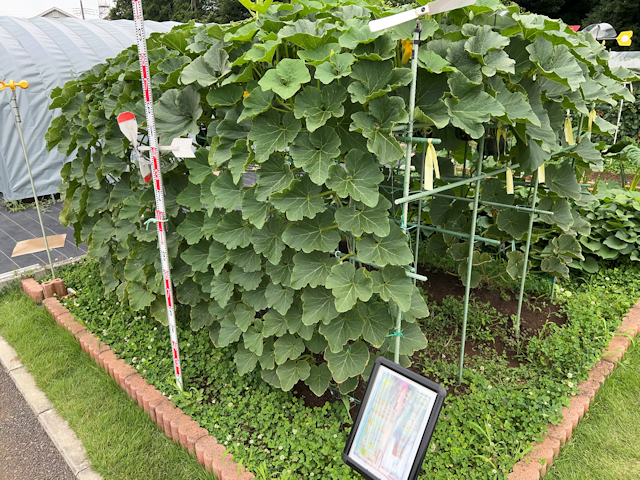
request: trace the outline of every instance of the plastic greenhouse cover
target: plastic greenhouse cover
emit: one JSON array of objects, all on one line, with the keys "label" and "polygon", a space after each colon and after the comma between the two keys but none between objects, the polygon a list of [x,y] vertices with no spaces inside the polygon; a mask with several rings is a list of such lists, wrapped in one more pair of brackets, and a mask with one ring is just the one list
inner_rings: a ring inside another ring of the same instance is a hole
[{"label": "plastic greenhouse cover", "polygon": [[623,67],[628,69],[636,73],[640,74],[640,51],[611,51],[610,56],[611,58],[609,64],[612,67]]},{"label": "plastic greenhouse cover", "polygon": [[[0,16],[0,63],[2,70],[0,80],[28,80],[29,89],[17,89],[17,97],[28,154],[38,195],[55,194],[60,183],[60,170],[67,160],[66,156],[54,150],[47,152],[45,134],[53,118],[59,114],[59,110],[49,110],[51,91],[56,87],[61,86],[95,65],[113,57],[136,42],[134,22],[129,20],[108,21],[104,20],[84,20],[72,18],[54,19],[38,17],[29,19]],[[10,103],[11,91],[7,89],[0,93],[0,191],[5,200],[17,200],[33,196],[22,149]],[[179,23],[145,21],[145,31],[148,36],[154,32],[166,32]]]}]

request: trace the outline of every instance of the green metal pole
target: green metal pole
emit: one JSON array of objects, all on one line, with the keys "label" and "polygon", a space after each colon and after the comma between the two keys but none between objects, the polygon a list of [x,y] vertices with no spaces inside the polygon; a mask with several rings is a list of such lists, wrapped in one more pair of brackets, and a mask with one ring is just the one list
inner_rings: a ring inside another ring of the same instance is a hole
[{"label": "green metal pole", "polygon": [[[418,271],[417,270],[419,255],[419,247],[421,231],[421,217],[423,205],[423,200],[420,198],[418,206],[418,211],[417,222],[413,225],[417,225],[416,232],[416,237],[414,257],[414,266],[413,264],[414,271]],[[422,172],[420,178],[420,185],[422,186],[424,183],[424,178],[425,174],[424,169],[424,158],[423,161],[423,167]],[[416,279],[414,279],[413,283],[416,284]],[[424,153],[426,157],[426,150]]]},{"label": "green metal pole", "polygon": [[473,255],[475,240],[475,232],[479,200],[480,186],[482,179],[482,164],[484,149],[485,138],[484,136],[479,140],[477,165],[475,174],[476,178],[474,194],[474,201],[472,213],[471,225],[469,235],[469,249],[467,271],[467,276],[465,286],[465,296],[463,316],[462,335],[459,366],[459,375],[458,384],[460,385],[462,381],[463,372],[465,341],[466,343],[466,333],[471,279],[473,264]]},{"label": "green metal pole", "polygon": [[[519,167],[519,164],[514,164],[509,167],[502,168],[483,174],[461,180],[450,184],[435,188],[433,190],[420,192],[410,195],[405,194],[405,196],[394,201],[396,205],[404,204],[422,198],[463,185],[469,184],[483,179],[503,173],[510,168],[513,169]],[[442,179],[446,180],[448,179],[444,178]]]},{"label": "green metal pole", "polygon": [[[418,50],[420,42],[420,37],[422,30],[420,21],[416,19],[416,24],[413,35],[412,56],[412,61],[411,65],[412,73],[412,79],[410,91],[409,120],[407,134],[408,140],[406,144],[406,153],[404,169],[404,187],[403,192],[405,197],[409,196],[410,182],[413,127],[417,81],[418,63]],[[402,315],[402,311],[398,305],[397,311],[395,333],[395,343],[394,362],[399,364],[400,338]],[[402,229],[406,232],[407,228],[408,214],[408,203],[403,204],[402,223]]]},{"label": "green metal pole", "polygon": [[[534,217],[535,213],[531,211],[529,219],[529,225],[525,249],[524,263],[522,267],[522,275],[519,294],[517,314],[516,323],[514,327],[515,331],[516,340],[520,340],[520,326],[521,314],[526,276],[528,263],[528,259],[530,251],[531,239]],[[536,169],[534,184],[532,202],[532,208],[535,208],[539,183],[538,173]]]},{"label": "green metal pole", "polygon": [[18,107],[16,93],[15,89],[12,89],[12,105],[21,143],[25,158],[35,203],[41,227],[52,276],[55,278],[55,273],[44,225],[42,218],[40,206],[31,170],[26,147],[21,126],[21,119]]}]

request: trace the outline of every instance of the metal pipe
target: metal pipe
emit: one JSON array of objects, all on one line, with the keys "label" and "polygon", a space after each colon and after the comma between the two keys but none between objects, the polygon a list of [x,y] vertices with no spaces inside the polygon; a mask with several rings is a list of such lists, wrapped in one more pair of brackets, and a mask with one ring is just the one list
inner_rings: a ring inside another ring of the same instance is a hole
[{"label": "metal pipe", "polygon": [[[421,230],[420,232],[421,222],[421,217],[422,213],[423,203],[422,198],[419,202],[418,207],[417,223],[415,225],[419,228],[416,228],[416,237],[414,257],[414,268],[416,268],[418,264],[419,254],[419,249]],[[420,185],[423,186],[424,184],[424,174],[425,176],[424,165],[425,163],[424,158],[422,159],[423,167],[420,177]],[[424,153],[424,157],[426,157],[426,150]],[[416,280],[414,278],[414,285],[416,284]]]},{"label": "metal pipe", "polygon": [[55,273],[44,225],[42,218],[40,206],[31,170],[26,147],[21,126],[21,120],[17,102],[17,98],[15,89],[12,89],[12,97],[11,101],[22,147],[24,154],[34,198],[43,236],[51,271],[53,278],[55,278]]},{"label": "metal pipe", "polygon": [[[410,278],[422,281],[428,281],[427,277],[410,271],[405,269],[406,276]],[[370,266],[374,268],[380,269],[384,268],[376,264],[371,262],[365,262],[361,260],[357,257],[353,255],[349,258],[352,259],[356,262],[365,265]],[[342,252],[335,252],[334,255],[339,259],[345,256]]]},{"label": "metal pipe", "polygon": [[[420,43],[420,36],[422,31],[421,22],[417,19],[413,35],[411,68],[412,72],[412,80],[410,88],[409,122],[408,122],[406,151],[403,192],[405,198],[408,196],[410,187],[411,163],[413,128],[417,81],[418,63],[418,51]],[[408,212],[408,203],[403,204],[402,225],[402,229],[406,232],[407,228]],[[395,333],[399,334],[401,330],[402,312],[398,305],[396,320]],[[394,362],[399,364],[400,336],[396,335],[394,358]]]},{"label": "metal pipe", "polygon": [[[480,204],[502,208],[507,208],[514,209],[517,211],[539,213],[543,214],[554,215],[554,212],[550,211],[536,209],[519,205],[513,205],[505,204],[480,200],[479,201]],[[436,194],[432,196],[438,197],[464,201],[472,203],[473,199],[465,197],[458,197],[450,195],[442,194]]]},{"label": "metal pipe", "polygon": [[464,351],[466,339],[466,333],[471,279],[473,264],[473,254],[475,242],[475,232],[477,216],[480,185],[482,178],[481,172],[484,149],[485,138],[484,136],[479,140],[478,152],[478,156],[475,181],[474,200],[469,237],[469,247],[466,282],[465,283],[465,296],[463,316],[462,334],[460,354],[458,385],[462,382],[464,358]]},{"label": "metal pipe", "polygon": [[436,144],[440,144],[442,140],[438,138],[413,137],[411,136],[396,136],[395,139],[399,141],[407,142],[420,143],[429,143],[431,140],[431,143]]},{"label": "metal pipe", "polygon": [[[520,340],[520,326],[521,314],[526,276],[531,243],[531,238],[534,218],[534,214],[532,211],[529,218],[529,224],[525,250],[524,264],[522,268],[522,277],[520,287],[518,305],[516,323],[514,327],[515,331],[516,340]],[[533,190],[532,204],[534,208],[537,201],[537,196],[539,181],[537,169],[536,171]]]},{"label": "metal pipe", "polygon": [[[466,239],[470,238],[469,234],[439,228],[428,225],[423,225],[411,224],[409,225],[415,226],[420,229],[451,235]],[[486,238],[485,237],[475,236],[476,239],[485,243],[497,246],[501,245],[503,243],[498,240]]]},{"label": "metal pipe", "polygon": [[[435,189],[418,193],[400,198],[395,200],[395,205],[405,204],[408,202],[422,198],[463,185],[469,184],[474,182],[480,180],[505,172],[508,168],[505,167],[485,174],[482,174],[467,178],[450,184],[435,188]],[[519,163],[508,167],[512,169],[519,167]]]}]

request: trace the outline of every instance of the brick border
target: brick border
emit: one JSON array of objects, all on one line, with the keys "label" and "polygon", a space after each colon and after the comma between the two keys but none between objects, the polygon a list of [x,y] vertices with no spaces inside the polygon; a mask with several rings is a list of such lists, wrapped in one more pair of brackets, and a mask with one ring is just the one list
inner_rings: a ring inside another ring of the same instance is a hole
[{"label": "brick border", "polygon": [[577,385],[581,393],[570,398],[569,406],[564,408],[561,413],[563,420],[561,425],[548,424],[547,432],[540,443],[534,443],[532,451],[516,464],[508,476],[508,480],[540,480],[546,473],[548,468],[552,465],[554,457],[558,456],[561,447],[568,440],[589,407],[599,389],[614,370],[631,344],[632,339],[640,332],[640,300],[630,310],[623,320],[622,324],[617,328],[617,332],[602,354],[602,359],[598,361],[590,371],[589,378]]},{"label": "brick border", "polygon": [[205,429],[166,398],[154,386],[147,384],[146,380],[132,367],[117,357],[110,347],[75,320],[68,309],[54,296],[42,299],[44,292],[42,287],[33,279],[22,280],[22,289],[37,303],[42,303],[60,326],[67,329],[79,342],[83,350],[93,358],[149,416],[166,436],[189,451],[209,472],[213,472],[220,480],[250,480],[256,477],[240,465],[232,461],[233,455],[226,452],[224,447]]}]

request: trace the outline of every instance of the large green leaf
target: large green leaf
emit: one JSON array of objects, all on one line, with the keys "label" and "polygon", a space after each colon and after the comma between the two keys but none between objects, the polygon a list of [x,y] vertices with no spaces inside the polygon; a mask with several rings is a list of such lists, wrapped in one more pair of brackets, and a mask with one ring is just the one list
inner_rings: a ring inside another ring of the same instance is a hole
[{"label": "large green leaf", "polygon": [[150,292],[141,284],[136,282],[129,282],[127,286],[127,292],[130,306],[132,310],[137,311],[149,306],[157,296]]},{"label": "large green leaf", "polygon": [[286,222],[278,217],[273,217],[262,229],[254,228],[252,232],[250,241],[255,251],[262,254],[273,264],[279,264],[285,245],[281,238],[286,226]]},{"label": "large green leaf", "polygon": [[293,113],[287,113],[283,116],[274,110],[270,110],[257,117],[254,121],[253,126],[248,135],[248,139],[253,141],[255,146],[256,160],[260,163],[265,162],[274,151],[284,151],[296,137],[301,127],[301,122],[294,117]]},{"label": "large green leaf", "polygon": [[285,315],[293,303],[294,290],[290,288],[274,283],[269,283],[266,289],[265,296],[267,300],[268,307],[272,307],[282,315]]},{"label": "large green leaf", "polygon": [[305,382],[313,393],[318,397],[322,396],[329,386],[329,382],[331,381],[332,377],[331,371],[326,363],[322,363],[318,365],[312,365],[310,368],[310,373]]},{"label": "large green leaf", "polygon": [[222,42],[215,42],[207,51],[204,55],[200,56],[183,68],[180,77],[180,83],[187,85],[197,82],[201,86],[205,87],[220,81],[226,75],[231,72],[228,53],[224,50]]},{"label": "large green leaf", "polygon": [[581,199],[581,187],[577,180],[575,171],[571,164],[567,164],[560,167],[553,165],[546,166],[546,183],[550,190],[562,197],[577,200]]},{"label": "large green leaf", "polygon": [[[412,323],[402,322],[401,330],[403,331],[399,341],[400,345],[399,351],[400,355],[405,355],[412,356],[416,351],[425,349],[427,345],[427,341],[423,332],[422,332],[418,323]],[[395,339],[389,339],[389,350],[395,353],[396,349],[396,340]]]},{"label": "large green leaf", "polygon": [[294,181],[290,188],[281,193],[272,194],[270,198],[271,203],[280,211],[286,214],[288,220],[293,221],[301,220],[306,217],[309,218],[314,218],[318,213],[323,212],[326,208],[324,200],[320,195],[321,187],[313,183],[308,175],[301,178],[303,179]]},{"label": "large green leaf", "polygon": [[358,300],[367,301],[370,299],[373,293],[373,282],[367,270],[361,266],[357,271],[352,263],[346,262],[332,267],[330,275],[327,277],[325,286],[330,289],[336,298],[335,305],[338,312],[346,312],[352,309],[352,308]]},{"label": "large green leaf", "polygon": [[282,236],[282,240],[292,248],[309,253],[315,250],[326,252],[334,252],[338,247],[340,236],[335,225],[333,212],[329,211],[325,211],[318,214],[312,219],[306,218],[288,226]]},{"label": "large green leaf", "polygon": [[255,200],[255,190],[252,189],[245,191],[241,204],[243,220],[244,219],[248,221],[257,228],[259,229],[263,227],[265,223],[270,205],[268,202]]},{"label": "large green leaf", "polygon": [[323,62],[317,66],[314,76],[316,79],[326,85],[331,84],[334,80],[351,74],[352,72],[351,66],[354,62],[356,58],[351,53],[337,53],[331,55],[328,61]]},{"label": "large green leaf", "polygon": [[406,275],[404,268],[398,266],[388,265],[380,271],[376,271],[371,273],[373,291],[379,294],[384,301],[392,301],[399,305],[403,312],[409,311],[412,302],[413,286],[410,279]]},{"label": "large green leaf", "polygon": [[249,245],[253,228],[246,221],[242,219],[242,212],[235,210],[224,215],[213,232],[212,237],[217,241],[225,244],[228,249],[234,249],[238,247],[244,247]]},{"label": "large green leaf", "polygon": [[335,299],[330,291],[323,287],[318,287],[314,288],[307,288],[302,296],[303,306],[303,316],[302,320],[305,325],[313,325],[322,321],[325,324],[330,322],[340,314],[335,307]]},{"label": "large green leaf", "polygon": [[180,90],[174,89],[165,91],[154,108],[158,135],[162,142],[170,143],[173,138],[182,136],[186,134],[198,134],[200,130],[197,122],[203,112],[200,103],[200,95],[197,89],[192,86],[188,86]]},{"label": "large green leaf", "polygon": [[363,337],[365,341],[377,348],[381,346],[389,333],[393,327],[393,319],[389,313],[389,309],[376,303],[371,303],[365,304],[361,303],[357,305],[360,317],[364,320],[363,333]]},{"label": "large green leaf", "polygon": [[213,196],[213,203],[217,206],[223,208],[228,211],[232,211],[241,204],[244,193],[241,179],[235,183],[231,172],[226,171],[218,175],[216,179],[212,182],[210,191]]},{"label": "large green leaf", "polygon": [[302,84],[309,82],[311,78],[309,71],[303,60],[285,58],[278,63],[275,69],[268,70],[258,82],[263,91],[271,90],[277,94],[285,100],[291,98],[300,89]]},{"label": "large green leaf", "polygon": [[243,121],[254,117],[268,110],[271,106],[271,102],[274,96],[274,92],[269,90],[265,91],[260,88],[260,86],[257,86],[251,90],[243,101],[244,108],[237,121]]},{"label": "large green leaf", "polygon": [[516,240],[522,239],[522,237],[528,232],[529,214],[510,209],[506,209],[498,213],[497,220],[497,224],[500,229],[501,230],[507,233]]},{"label": "large green leaf", "polygon": [[310,376],[310,367],[309,363],[303,360],[290,360],[278,366],[276,371],[281,383],[282,390],[287,391],[291,390],[296,383],[301,380],[304,381]]},{"label": "large green leaf", "polygon": [[550,41],[540,36],[525,49],[530,53],[530,60],[539,68],[540,74],[559,83],[569,86],[573,92],[578,89],[581,83],[585,81],[582,71],[567,45],[555,45]]},{"label": "large green leaf", "polygon": [[241,376],[254,370],[257,364],[258,357],[251,351],[247,349],[241,345],[238,345],[238,349],[234,355],[234,361],[238,369],[238,374]]},{"label": "large green leaf", "polygon": [[370,233],[382,237],[389,235],[390,229],[388,218],[389,214],[388,210],[392,204],[381,194],[378,201],[374,209],[364,206],[358,208],[350,207],[342,207],[337,210],[335,214],[335,218],[341,230],[346,231],[350,231],[354,236],[359,237],[366,233]]},{"label": "large green leaf", "polygon": [[349,86],[347,90],[351,95],[352,102],[365,104],[375,98],[382,96],[396,88],[409,84],[412,76],[410,69],[402,68],[393,68],[393,61],[377,62],[379,61],[361,60],[353,66],[351,77],[354,81]]},{"label": "large green leaf", "polygon": [[296,166],[303,169],[308,173],[311,180],[318,185],[323,185],[329,176],[329,170],[335,163],[335,159],[340,155],[340,138],[332,127],[324,126],[308,134],[302,133],[298,135],[290,149],[290,154]]},{"label": "large green leaf", "polygon": [[208,261],[209,251],[209,242],[204,240],[190,247],[181,254],[181,258],[196,271],[203,272],[207,272],[209,263]]},{"label": "large green leaf", "polygon": [[267,199],[269,195],[275,192],[280,192],[288,188],[294,179],[294,175],[291,172],[290,166],[281,155],[272,155],[261,167],[258,174],[258,178],[257,187],[255,195],[256,200],[263,201]]},{"label": "large green leaf", "polygon": [[351,117],[353,121],[349,129],[361,133],[367,140],[367,150],[376,155],[381,163],[391,162],[399,159],[404,155],[404,151],[391,134],[391,129],[394,125],[408,122],[408,116],[404,109],[404,101],[399,97],[391,97],[386,96],[372,100],[369,105],[369,112],[356,112]]},{"label": "large green leaf", "polygon": [[364,326],[364,321],[359,313],[359,309],[354,309],[342,314],[327,324],[321,324],[319,330],[322,335],[326,338],[331,352],[336,353],[340,352],[349,340],[357,340],[362,334]]},{"label": "large green leaf", "polygon": [[385,178],[377,164],[373,159],[371,155],[360,151],[353,151],[345,156],[345,167],[338,165],[332,165],[329,169],[329,179],[326,186],[334,190],[342,198],[350,197],[357,201],[361,201],[366,205],[370,207],[375,207],[379,202],[378,186],[382,181]]},{"label": "large green leaf", "polygon": [[460,128],[466,132],[473,138],[479,138],[484,134],[485,130],[483,124],[489,121],[490,117],[494,116],[498,117],[504,115],[505,111],[502,105],[490,95],[484,91],[482,86],[476,86],[463,75],[456,72],[450,76],[448,81],[453,97],[445,99],[446,104],[454,126]]},{"label": "large green leaf", "polygon": [[473,57],[480,59],[492,50],[502,49],[509,44],[509,38],[505,37],[494,31],[492,27],[488,25],[484,25],[480,26],[471,24],[465,24],[462,28],[462,34],[470,38],[465,42],[464,47],[467,52]]},{"label": "large green leaf", "polygon": [[293,44],[305,50],[313,49],[323,44],[331,34],[319,21],[312,21],[306,18],[297,20],[291,25],[287,25],[281,29],[278,33],[279,38],[287,40]]},{"label": "large green leaf", "polygon": [[322,252],[315,251],[310,253],[297,252],[293,258],[294,266],[291,276],[291,287],[297,291],[308,285],[313,288],[319,285],[325,285],[327,277],[330,273],[332,268],[338,264],[338,260],[334,257]]},{"label": "large green leaf", "polygon": [[286,333],[275,341],[274,346],[275,358],[276,364],[281,365],[289,359],[296,359],[304,352],[305,348],[304,344],[301,338],[295,336],[288,333]]},{"label": "large green leaf", "polygon": [[368,263],[372,263],[382,267],[386,265],[409,265],[413,260],[413,256],[408,246],[408,237],[403,232],[393,221],[389,220],[390,231],[389,235],[382,237],[375,235],[372,237],[364,237],[357,240],[356,245],[358,258],[364,262]]},{"label": "large green leaf", "polygon": [[328,349],[325,352],[324,356],[333,375],[334,380],[340,384],[349,378],[362,374],[366,367],[369,360],[369,351],[366,344],[362,340],[345,347],[345,348],[339,352],[335,353]]},{"label": "large green leaf", "polygon": [[346,90],[336,83],[332,83],[321,90],[314,87],[308,87],[303,90],[296,96],[295,101],[294,114],[298,119],[305,118],[306,126],[309,132],[313,132],[326,123],[329,118],[334,117],[341,117],[344,112],[343,104],[346,99]]}]

